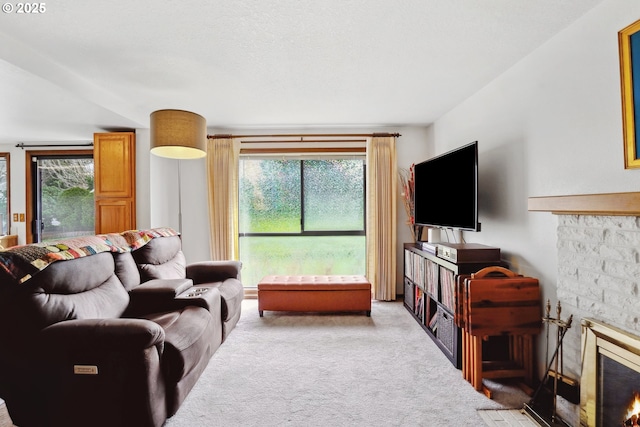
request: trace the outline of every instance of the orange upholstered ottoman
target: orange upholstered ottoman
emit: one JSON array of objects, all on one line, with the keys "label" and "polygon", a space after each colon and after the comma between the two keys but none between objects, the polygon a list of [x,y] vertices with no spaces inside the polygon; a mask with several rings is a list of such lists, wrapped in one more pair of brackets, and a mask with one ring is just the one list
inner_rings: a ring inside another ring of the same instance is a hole
[{"label": "orange upholstered ottoman", "polygon": [[358,275],[270,275],[263,278],[258,284],[258,307],[261,318],[265,310],[272,311],[336,312],[347,311],[364,311],[368,317],[371,313],[371,285],[366,277]]}]

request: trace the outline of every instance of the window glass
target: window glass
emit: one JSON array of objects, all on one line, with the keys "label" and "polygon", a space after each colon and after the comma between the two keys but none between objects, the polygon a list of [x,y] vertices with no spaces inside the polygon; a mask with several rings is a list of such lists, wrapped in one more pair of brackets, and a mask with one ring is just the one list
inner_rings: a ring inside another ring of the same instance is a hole
[{"label": "window glass", "polygon": [[39,219],[40,226],[36,241],[44,241],[93,234],[95,230],[94,185],[94,163],[92,157],[68,156],[64,155],[58,156],[38,156],[37,161],[37,182],[40,182],[37,206],[39,211],[37,215]]},{"label": "window glass", "polygon": [[300,218],[301,213],[300,170],[300,162],[296,160],[269,160],[247,159],[241,161],[240,194],[239,200],[241,217],[239,226],[241,233],[273,233],[300,232],[301,227]]},{"label": "window glass", "polygon": [[0,153],[0,235],[4,235],[9,234],[10,217],[9,206],[9,187],[10,183],[9,178],[9,153]]},{"label": "window glass", "polygon": [[240,161],[239,227],[240,257],[243,263],[243,284],[253,288],[263,276],[273,274],[365,274],[365,232],[364,157],[356,158],[275,159],[243,157]]},{"label": "window glass", "polygon": [[304,230],[364,230],[364,166],[362,160],[356,160],[335,159],[333,160],[304,160],[304,206],[305,212]]}]

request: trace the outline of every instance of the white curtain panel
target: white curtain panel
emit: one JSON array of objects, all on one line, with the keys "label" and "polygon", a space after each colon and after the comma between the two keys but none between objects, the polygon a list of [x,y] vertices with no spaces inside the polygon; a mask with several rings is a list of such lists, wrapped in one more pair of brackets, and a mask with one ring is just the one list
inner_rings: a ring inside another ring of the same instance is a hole
[{"label": "white curtain panel", "polygon": [[238,260],[238,172],[240,145],[240,141],[230,138],[216,138],[208,140],[207,153],[208,201],[211,230],[210,246],[212,260]]},{"label": "white curtain panel", "polygon": [[374,299],[387,301],[396,300],[396,255],[397,193],[397,184],[396,137],[379,137],[373,136],[367,143],[367,267],[367,276],[372,285]]}]

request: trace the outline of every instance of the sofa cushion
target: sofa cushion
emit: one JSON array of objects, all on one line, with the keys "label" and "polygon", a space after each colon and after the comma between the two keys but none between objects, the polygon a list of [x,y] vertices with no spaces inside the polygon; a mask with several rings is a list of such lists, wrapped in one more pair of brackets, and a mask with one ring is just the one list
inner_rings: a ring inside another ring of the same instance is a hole
[{"label": "sofa cushion", "polygon": [[186,277],[186,260],[181,249],[181,240],[179,236],[171,236],[169,237],[158,237],[132,252],[133,257],[137,265],[140,272],[142,283],[152,279],[180,279]]},{"label": "sofa cushion", "polygon": [[133,257],[129,251],[125,253],[115,253],[113,254],[115,265],[115,272],[118,277],[124,286],[126,290],[130,291],[132,289],[140,285],[141,281],[140,273]]},{"label": "sofa cushion", "polygon": [[54,263],[24,284],[28,286],[30,303],[36,307],[34,313],[38,313],[42,328],[60,321],[75,319],[104,318],[120,317],[124,312],[129,302],[129,295],[114,272],[114,261],[111,253],[102,253],[91,256]]}]

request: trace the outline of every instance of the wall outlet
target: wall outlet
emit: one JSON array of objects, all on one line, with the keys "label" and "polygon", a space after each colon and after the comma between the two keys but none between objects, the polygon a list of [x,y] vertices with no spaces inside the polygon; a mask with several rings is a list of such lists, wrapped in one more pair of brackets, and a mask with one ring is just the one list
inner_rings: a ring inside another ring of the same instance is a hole
[{"label": "wall outlet", "polygon": [[13,220],[14,222],[18,222],[19,217],[17,213],[14,213],[13,216]]}]

